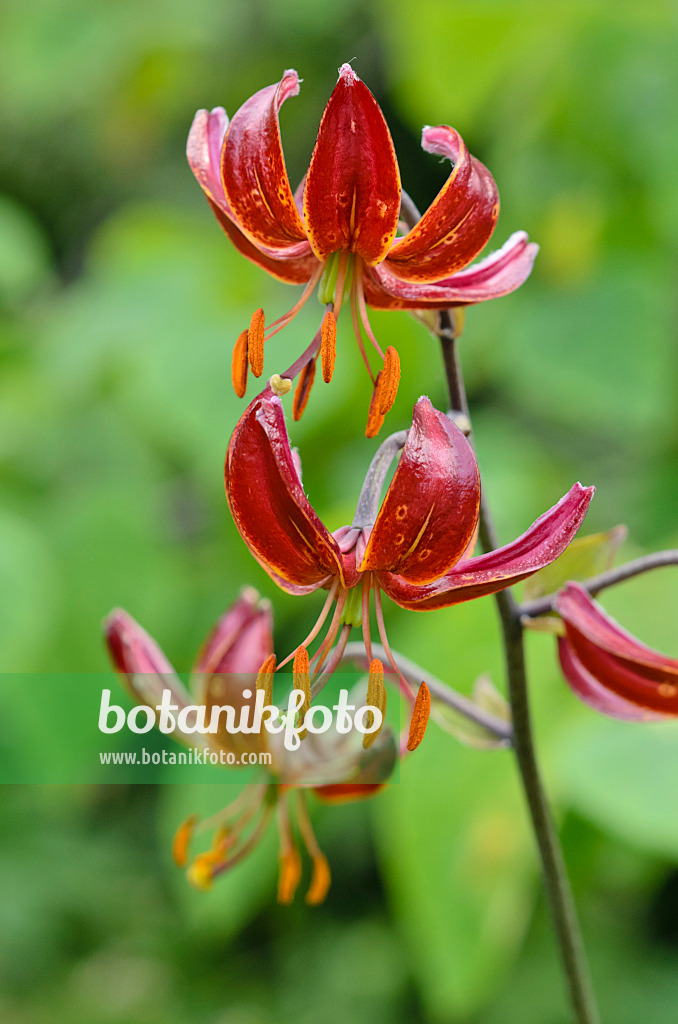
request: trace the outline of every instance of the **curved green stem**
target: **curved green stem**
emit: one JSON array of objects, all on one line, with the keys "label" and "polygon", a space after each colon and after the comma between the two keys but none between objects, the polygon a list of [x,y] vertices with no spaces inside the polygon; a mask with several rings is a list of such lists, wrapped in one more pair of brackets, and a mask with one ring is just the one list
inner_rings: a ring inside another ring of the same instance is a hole
[{"label": "curved green stem", "polygon": [[[599,1024],[599,1017],[575,906],[559,839],[542,782],[537,760],[531,721],[521,611],[510,590],[506,589],[495,594],[503,637],[509,699],[513,726],[513,746],[541,862],[545,889],[551,913],[574,1017],[577,1024]],[[440,340],[452,411],[468,416],[468,406],[457,352],[452,319],[447,312],[440,312],[438,334]],[[481,502],[479,536],[483,550],[488,551],[499,546],[485,498]]]}]

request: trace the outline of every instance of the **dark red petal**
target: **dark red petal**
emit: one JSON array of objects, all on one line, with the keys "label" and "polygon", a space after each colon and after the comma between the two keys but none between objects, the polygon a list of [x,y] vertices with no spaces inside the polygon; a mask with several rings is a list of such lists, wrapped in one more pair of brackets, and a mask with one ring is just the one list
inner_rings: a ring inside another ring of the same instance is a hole
[{"label": "dark red petal", "polygon": [[648,670],[648,679],[653,669],[659,670],[656,679],[663,678],[666,674],[678,677],[678,660],[668,657],[642,643],[635,637],[624,629],[604,611],[602,607],[593,599],[585,588],[575,582],[570,582],[559,593],[555,608],[566,623],[594,644],[626,662],[631,666],[642,666]]},{"label": "dark red petal", "polygon": [[416,404],[411,428],[397,468],[371,533],[359,571],[390,570],[409,583],[424,584],[437,579],[457,562],[470,543],[477,523],[480,499],[480,483],[477,463],[472,449],[462,432],[443,414],[434,408],[428,398],[421,398]]},{"label": "dark red petal", "polygon": [[296,470],[289,443],[281,401],[267,389],[246,410],[233,433],[227,455],[225,471],[227,497],[235,523],[251,551],[266,571],[285,589],[288,583],[293,593],[297,587],[316,589],[326,583],[328,578],[342,575],[342,557],[338,544],[321,522],[305,495]]},{"label": "dark red petal", "polygon": [[389,269],[397,276],[410,281],[431,282],[447,277],[469,264],[484,247],[494,230],[499,210],[499,196],[494,180],[484,165],[470,155],[460,135],[448,126],[426,127],[422,134],[422,146],[426,151],[444,156],[454,162],[454,169],[446,184],[420,220],[405,236],[394,243],[388,255]]},{"label": "dark red petal", "polygon": [[655,711],[651,711],[645,706],[627,699],[610,689],[591,674],[577,656],[573,647],[567,638],[559,638],[558,643],[559,660],[564,676],[574,693],[595,710],[619,719],[635,721],[662,720],[668,716]]},{"label": "dark red petal", "polygon": [[377,101],[347,63],[340,70],[339,80],[325,108],[307,176],[304,197],[304,217],[311,246],[319,259],[324,260],[332,253],[341,250],[356,252],[369,266],[383,260],[395,237],[400,209],[400,177],[391,135]]},{"label": "dark red petal", "polygon": [[104,621],[104,637],[114,667],[123,677],[134,700],[138,703],[154,707],[160,703],[163,689],[169,689],[175,702],[182,708],[191,701],[188,693],[176,675],[172,666],[153,638],[123,609],[115,609]]},{"label": "dark red petal", "polygon": [[236,224],[255,245],[273,255],[281,250],[292,249],[295,256],[304,255],[307,249],[305,228],[296,206],[286,169],[281,141],[278,115],[282,102],[299,93],[299,80],[296,71],[287,70],[280,82],[262,89],[244,103],[233,117],[226,134],[221,155],[221,178],[226,199],[230,206]]},{"label": "dark red petal", "polygon": [[445,607],[496,592],[518,582],[554,561],[572,540],[582,522],[595,489],[576,484],[561,500],[532,524],[526,532],[513,542],[491,552],[459,563],[436,582],[423,586],[414,586],[393,573],[380,573],[377,577],[382,588],[400,606],[422,611]]},{"label": "dark red petal", "polygon": [[363,272],[363,283],[366,301],[372,307],[378,309],[404,309],[449,308],[478,303],[506,295],[520,287],[530,275],[539,247],[536,243],[529,243],[526,233],[521,231],[513,234],[501,248],[477,263],[442,280],[432,283],[419,283],[401,280],[390,271],[388,258],[378,266]]},{"label": "dark red petal", "polygon": [[272,613],[268,602],[259,600],[258,592],[247,587],[236,601],[216,623],[201,649],[194,665],[194,671],[200,673],[257,673],[265,659],[273,652]]},{"label": "dark red petal", "polygon": [[220,106],[209,111],[202,109],[197,111],[189,132],[186,152],[189,165],[207,197],[219,206],[228,217],[234,216],[224,194],[220,171],[220,158],[223,141],[229,123],[225,110]]},{"label": "dark red petal", "polygon": [[308,246],[306,254],[298,255],[290,255],[292,249],[275,256],[268,255],[252,244],[238,228],[215,203],[210,200],[210,205],[218,221],[236,248],[241,254],[279,280],[292,284],[304,284],[309,281],[318,265],[317,259]]}]

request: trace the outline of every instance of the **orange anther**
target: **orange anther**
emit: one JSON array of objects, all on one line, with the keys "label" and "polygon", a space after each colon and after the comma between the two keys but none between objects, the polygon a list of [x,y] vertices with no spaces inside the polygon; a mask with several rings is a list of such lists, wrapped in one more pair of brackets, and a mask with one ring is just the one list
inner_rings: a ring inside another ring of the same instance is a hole
[{"label": "orange anther", "polygon": [[380,410],[382,371],[377,376],[369,408],[367,422],[365,430],[365,436],[369,438],[376,437],[384,421],[384,416]]},{"label": "orange anther", "polygon": [[264,662],[261,667],[257,676],[256,685],[256,690],[264,690],[265,698],[265,705],[270,705],[272,702],[272,696],[274,676],[276,665],[276,657],[272,653]]},{"label": "orange anther", "polygon": [[198,819],[196,815],[192,815],[181,823],[175,834],[172,844],[172,856],[175,863],[178,867],[183,867],[187,864],[189,845]]},{"label": "orange anther", "polygon": [[296,847],[293,846],[279,855],[279,875],[277,895],[278,902],[284,905],[288,905],[292,902],[301,878],[302,870],[301,857]]},{"label": "orange anther", "polygon": [[[382,662],[376,658],[371,661],[369,670],[367,696],[367,705],[378,708],[381,713],[382,719],[381,723],[376,731],[363,735],[363,748],[367,749],[373,744],[382,728],[387,701],[387,693],[384,683],[384,672]],[[372,727],[374,722],[374,713],[370,711],[366,716],[365,725],[368,729]]]},{"label": "orange anther", "polygon": [[[310,707],[311,701],[309,658],[306,648],[302,646],[298,648],[295,654],[293,665],[293,688],[304,692],[304,700],[299,711],[299,723],[303,722],[304,718]],[[305,729],[299,733],[299,739],[304,739],[307,733]]]},{"label": "orange anther", "polygon": [[236,342],[233,350],[231,368],[231,376],[232,382],[236,395],[241,399],[245,394],[247,385],[248,363],[248,333],[246,329],[239,336]]},{"label": "orange anther", "polygon": [[407,744],[408,751],[412,751],[416,749],[423,739],[427,726],[431,708],[431,697],[430,692],[425,682],[422,682],[416,697],[412,713]]},{"label": "orange anther", "polygon": [[300,420],[306,407],[315,376],[316,370],[316,364],[315,359],[311,359],[305,366],[301,372],[294,396],[292,412],[293,418],[296,422]]},{"label": "orange anther", "polygon": [[321,345],[320,349],[321,359],[322,374],[324,382],[328,383],[331,381],[335,365],[336,351],[336,333],[337,329],[335,316],[333,312],[329,310],[325,314],[321,328]]},{"label": "orange anther", "polygon": [[263,372],[265,319],[263,308],[258,308],[252,315],[249,329],[247,333],[247,347],[250,366],[255,377],[260,377]]},{"label": "orange anther", "polygon": [[313,871],[311,883],[305,898],[307,904],[314,906],[321,904],[325,899],[331,883],[331,874],[328,862],[326,857],[320,853],[313,857]]},{"label": "orange anther", "polygon": [[389,412],[393,405],[397,394],[400,378],[400,361],[396,349],[392,346],[388,346],[385,354],[379,390],[379,412],[384,416]]},{"label": "orange anther", "polygon": [[207,891],[212,887],[213,881],[213,870],[214,864],[210,852],[197,857],[187,871],[187,877],[190,883],[196,888],[203,891]]}]

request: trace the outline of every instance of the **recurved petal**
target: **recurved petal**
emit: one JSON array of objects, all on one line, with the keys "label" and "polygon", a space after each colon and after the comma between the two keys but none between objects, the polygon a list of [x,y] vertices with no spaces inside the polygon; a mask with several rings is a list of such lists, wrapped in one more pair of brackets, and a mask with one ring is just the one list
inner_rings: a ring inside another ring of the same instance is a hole
[{"label": "recurved petal", "polygon": [[295,593],[298,587],[316,589],[333,577],[342,576],[342,557],[337,542],[325,528],[306,497],[295,467],[280,400],[267,388],[246,410],[233,433],[227,454],[225,471],[227,499],[236,525],[253,555],[280,586]]},{"label": "recurved petal", "polygon": [[472,449],[462,432],[443,414],[434,408],[428,398],[421,398],[416,404],[411,428],[397,468],[371,533],[359,571],[388,570],[409,584],[425,584],[437,579],[459,560],[472,539],[478,518],[480,487],[478,466]]},{"label": "recurved petal", "polygon": [[210,111],[203,109],[197,111],[190,129],[187,144],[187,158],[191,169],[207,197],[219,206],[227,216],[232,217],[232,212],[225,196],[220,173],[220,158],[223,141],[229,122],[224,108],[216,107]]},{"label": "recurved petal", "polygon": [[255,245],[272,255],[291,248],[296,256],[308,251],[304,226],[296,205],[287,172],[282,148],[278,115],[282,102],[299,93],[299,78],[295,71],[287,70],[280,81],[257,92],[240,107],[230,122],[221,152],[221,178],[225,196],[238,226]]},{"label": "recurved petal", "polygon": [[568,545],[581,525],[595,488],[575,484],[561,500],[532,524],[526,532],[513,542],[486,554],[461,562],[436,581],[424,586],[415,586],[393,573],[379,573],[378,577],[381,587],[398,605],[415,610],[428,610],[445,607],[496,592],[516,583],[554,561]]},{"label": "recurved petal", "polygon": [[628,700],[609,689],[589,672],[578,658],[569,640],[564,637],[558,640],[559,661],[565,678],[573,691],[581,700],[597,711],[616,718],[632,721],[660,720],[666,718],[665,714],[650,710],[646,707]]},{"label": "recurved petal", "polygon": [[574,653],[586,670],[611,692],[644,708],[663,714],[678,715],[678,661],[648,647],[624,630],[590,596],[584,588],[575,583],[570,583],[560,592],[555,608],[564,620],[567,639]]},{"label": "recurved petal", "polygon": [[[160,648],[150,635],[124,610],[116,609],[103,621],[104,638],[114,667],[126,683],[132,697],[136,703],[155,708],[161,703],[163,690],[170,690],[172,702],[181,709],[191,704],[190,695],[175,673],[173,668]],[[175,729],[172,735],[183,742],[190,743],[191,739]]]},{"label": "recurved petal", "polygon": [[449,276],[467,265],[484,247],[494,230],[499,211],[499,199],[496,185],[489,171],[469,153],[459,133],[447,126],[426,127],[422,134],[422,147],[428,152],[438,154],[451,160],[455,166],[447,182],[429,208],[408,234],[394,243],[388,255],[388,267],[395,275],[409,281],[435,281]]},{"label": "recurved petal", "polygon": [[400,175],[390,132],[376,100],[347,63],[340,70],[338,82],[325,108],[307,176],[304,194],[304,217],[310,242],[319,259],[324,260],[332,253],[341,250],[356,252],[368,266],[384,259],[395,236],[400,210]]},{"label": "recurved petal", "polygon": [[208,636],[197,657],[194,667],[195,672],[204,674],[219,673],[257,673],[264,661],[273,651],[273,619],[269,602],[260,599],[257,591],[252,588],[245,588],[236,602],[221,616]]},{"label": "recurved petal", "polygon": [[432,283],[420,283],[402,280],[390,271],[388,260],[366,271],[363,276],[363,286],[367,303],[375,309],[405,309],[448,308],[473,304],[504,296],[519,288],[530,275],[539,247],[536,243],[530,243],[526,232],[520,231],[513,234],[501,248],[478,262],[442,280]]},{"label": "recurved petal", "polygon": [[216,203],[209,198],[210,205],[219,223],[237,250],[249,260],[283,282],[293,284],[306,284],[312,276],[319,263],[306,242],[302,247],[304,251],[300,255],[294,246],[284,250],[278,250],[274,256],[256,247],[239,229],[236,225]]}]

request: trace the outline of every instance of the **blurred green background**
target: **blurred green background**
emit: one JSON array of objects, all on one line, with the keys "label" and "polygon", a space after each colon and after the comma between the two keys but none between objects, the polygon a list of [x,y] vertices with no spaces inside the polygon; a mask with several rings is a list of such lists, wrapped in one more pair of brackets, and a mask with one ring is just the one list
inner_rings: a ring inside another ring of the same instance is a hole
[{"label": "blurred green background", "polygon": [[[247,582],[274,599],[279,651],[293,648],[318,613],[320,597],[296,601],[279,593],[247,554],[227,515],[220,468],[230,431],[243,406],[230,390],[230,347],[257,305],[272,319],[287,310],[295,293],[237,257],[220,231],[183,158],[185,139],[195,109],[223,104],[231,114],[253,92],[294,66],[306,81],[281,115],[292,183],[303,175],[337,67],[349,58],[381,102],[393,132],[405,187],[424,208],[448,172],[418,147],[422,124],[451,122],[497,178],[503,203],[495,245],[521,227],[543,246],[533,277],[517,295],[469,311],[461,345],[484,480],[503,540],[513,538],[578,479],[598,486],[586,531],[627,523],[631,534],[622,555],[677,544],[678,475],[676,241],[678,237],[678,30],[675,5],[659,2],[374,2],[123,0],[4,0],[0,12],[0,337],[1,381],[0,641],[4,671],[104,671],[99,620],[116,604],[129,609],[185,671],[209,625]],[[394,787],[371,803],[317,811],[316,826],[334,873],[334,886],[321,909],[275,906],[275,837],[208,895],[193,893],[168,859],[169,836],[188,811],[215,809],[233,793],[216,787],[5,787],[0,794],[0,1017],[11,1024],[310,1024],[426,1022],[460,1024],[560,1024],[569,1020],[511,755],[466,749],[433,727]],[[529,651],[541,754],[560,820],[605,1021],[675,1023],[678,1000],[678,731],[607,722],[574,701],[560,679],[550,637],[532,636]],[[317,382],[303,422],[292,429],[304,459],[306,489],[331,529],[350,521],[361,476],[377,444],[362,437],[369,387],[347,325],[342,322],[336,375],[330,391]],[[466,692],[482,671],[503,685],[492,600],[427,615],[386,610],[394,645]],[[371,318],[382,345],[397,345],[405,372],[389,428],[404,428],[419,393],[445,404],[438,352],[424,329],[403,313]],[[606,607],[648,642],[676,655],[676,577],[669,570],[606,595]],[[320,311],[313,304],[267,348],[266,374],[283,369],[313,335]],[[54,724],[65,745],[79,743],[72,717]],[[37,742],[26,758],[47,756]]]}]

